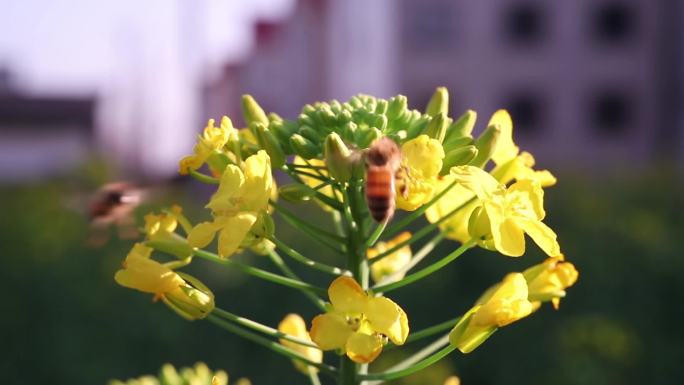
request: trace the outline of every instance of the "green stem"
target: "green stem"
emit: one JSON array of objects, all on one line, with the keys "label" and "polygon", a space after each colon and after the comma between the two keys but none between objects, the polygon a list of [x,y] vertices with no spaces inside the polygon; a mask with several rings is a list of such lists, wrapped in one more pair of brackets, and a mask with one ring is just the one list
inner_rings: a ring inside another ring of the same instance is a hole
[{"label": "green stem", "polygon": [[[347,267],[352,274],[354,278],[364,289],[368,289],[368,280],[369,272],[366,255],[366,241],[364,237],[363,219],[361,217],[362,209],[358,206],[363,200],[360,189],[356,182],[351,182],[346,189],[343,190],[344,202],[343,200],[344,210],[343,214],[346,220],[347,230],[348,254]],[[361,366],[351,361],[346,355],[341,357],[339,368],[339,374],[338,385],[358,385],[360,377]]]},{"label": "green stem", "polygon": [[382,380],[384,381],[398,379],[415,373],[428,367],[445,357],[456,349],[453,345],[448,345],[436,353],[433,354],[412,366],[405,369],[390,371],[379,373],[373,373],[357,376],[362,380]]},{"label": "green stem", "polygon": [[377,225],[375,229],[371,235],[366,243],[366,247],[372,247],[378,240],[381,236],[385,229],[387,225],[388,221],[383,221]]},{"label": "green stem", "polygon": [[275,342],[234,325],[210,313],[206,319],[218,326],[260,345],[289,358],[300,361],[308,365],[314,366],[323,372],[333,376],[336,375],[337,369],[329,365],[312,361],[295,351]]},{"label": "green stem", "polygon": [[321,385],[321,384],[317,371],[312,367],[310,366],[307,368],[307,372],[311,385]]},{"label": "green stem", "polygon": [[376,293],[385,293],[407,285],[423,278],[441,269],[451,262],[456,259],[475,244],[475,241],[471,240],[461,245],[457,250],[456,250],[438,261],[414,273],[409,275],[398,281],[383,285],[376,285],[371,289]]},{"label": "green stem", "polygon": [[199,249],[194,251],[195,256],[220,264],[236,268],[250,275],[275,283],[285,286],[322,295],[326,295],[327,291],[324,289],[298,280],[282,276],[263,270],[229,259],[224,259],[213,253]]},{"label": "green stem", "polygon": [[276,247],[280,249],[293,259],[305,265],[315,269],[329,274],[338,275],[350,275],[349,271],[336,267],[314,261],[304,256],[281,241],[274,236],[269,239],[275,243]]},{"label": "green stem", "polygon": [[295,343],[301,345],[314,348],[319,349],[317,345],[312,342],[298,337],[283,333],[276,329],[246,318],[241,317],[219,308],[215,308],[211,313],[233,322],[239,325],[262,333],[274,338],[284,339]]},{"label": "green stem", "polygon": [[[285,263],[278,253],[272,250],[268,252],[269,257],[274,264],[288,277],[297,280],[301,280]],[[312,303],[322,311],[326,312],[325,302],[321,300],[318,296],[308,291],[302,291],[303,294],[309,298]]]},{"label": "green stem", "polygon": [[437,227],[443,222],[445,221],[475,199],[474,198],[455,208],[444,216],[438,220],[424,227],[418,231],[414,234],[407,240],[398,244],[386,251],[373,258],[372,263],[373,264],[378,262],[384,258],[392,254],[403,247],[411,244],[424,237]]},{"label": "green stem", "polygon": [[[315,192],[315,196],[318,200],[336,210],[342,210],[342,206],[338,200],[332,198],[325,195],[319,191],[312,189],[311,190]],[[308,187],[308,185],[302,181],[302,179],[298,176],[296,172],[287,168],[282,169],[294,180],[303,185]],[[320,177],[314,176],[318,179],[323,181],[327,181],[330,179],[325,179]]]},{"label": "green stem", "polygon": [[444,235],[440,232],[423,246],[413,257],[407,264],[389,276],[378,282],[379,285],[395,281],[400,279],[410,270],[419,263],[444,239]]},{"label": "green stem", "polygon": [[212,177],[198,172],[194,170],[189,170],[189,175],[195,179],[203,183],[216,185],[220,184],[220,180],[217,178]]},{"label": "green stem", "polygon": [[436,195],[429,201],[399,221],[389,228],[386,232],[387,236],[393,236],[418,218],[433,205],[442,197],[450,191],[458,182],[454,181],[442,191]]},{"label": "green stem", "polygon": [[288,209],[277,203],[271,201],[270,203],[283,218],[294,227],[302,231],[308,235],[313,239],[339,253],[341,253],[337,246],[345,240],[343,238],[327,231],[323,230],[300,219]]}]

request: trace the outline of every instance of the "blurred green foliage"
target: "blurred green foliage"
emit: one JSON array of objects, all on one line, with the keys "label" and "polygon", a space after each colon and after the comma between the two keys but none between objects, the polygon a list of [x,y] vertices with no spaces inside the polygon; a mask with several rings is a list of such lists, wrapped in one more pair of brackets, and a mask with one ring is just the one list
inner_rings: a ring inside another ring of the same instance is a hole
[{"label": "blurred green foliage", "polygon": [[[547,222],[555,229],[567,258],[580,269],[580,278],[557,312],[545,305],[538,313],[502,330],[470,355],[453,354],[432,369],[395,383],[441,384],[447,376],[456,372],[464,384],[670,384],[680,375],[679,362],[684,355],[684,336],[679,327],[684,315],[680,303],[684,289],[684,260],[678,244],[684,234],[684,189],[675,172],[622,176],[580,177],[560,174],[559,185],[547,191]],[[105,248],[92,249],[85,246],[89,231],[85,216],[68,206],[73,194],[66,182],[52,182],[24,186],[0,187],[0,251],[3,264],[0,274],[4,294],[0,333],[5,358],[0,361],[3,384],[104,384],[114,378],[129,378],[156,371],[165,362],[187,367],[200,360],[212,367],[225,369],[234,377],[249,377],[255,385],[283,383],[305,384],[308,380],[293,369],[290,362],[202,321],[186,322],[145,294],[117,287],[112,278],[132,243],[113,239]],[[464,313],[483,290],[511,271],[520,271],[544,259],[542,253],[530,245],[527,256],[515,259],[482,250],[470,252],[439,274],[395,292],[392,298],[407,310],[413,331]],[[188,269],[214,290],[219,307],[273,326],[288,312],[298,312],[309,321],[317,312],[299,293],[251,278],[204,261],[197,261]],[[171,187],[168,193],[155,200],[155,207],[181,202],[192,221],[206,218],[207,213],[199,207],[212,191],[196,184]],[[335,263],[335,257],[315,254],[321,249],[279,221],[278,236],[312,257]],[[422,345],[418,344],[383,354],[378,366],[388,366]],[[234,257],[270,269],[269,261],[259,256],[243,255]],[[327,277],[310,273],[291,263],[303,275],[325,286]],[[308,212],[315,223],[322,215],[314,204],[297,207]],[[456,246],[446,241],[434,253],[441,256]]]}]

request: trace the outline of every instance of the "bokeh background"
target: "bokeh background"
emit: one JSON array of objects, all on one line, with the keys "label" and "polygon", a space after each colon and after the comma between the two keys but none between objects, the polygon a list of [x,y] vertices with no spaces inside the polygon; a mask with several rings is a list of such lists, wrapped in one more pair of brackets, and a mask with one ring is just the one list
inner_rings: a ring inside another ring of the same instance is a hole
[{"label": "bokeh background", "polygon": [[[580,279],[557,312],[546,307],[532,317],[502,330],[471,355],[454,354],[428,371],[395,383],[441,384],[448,375],[459,374],[463,384],[676,384],[682,379],[684,299],[684,259],[679,244],[684,234],[684,125],[682,100],[684,83],[684,3],[677,0],[483,0],[479,1],[423,0],[166,0],[93,2],[85,0],[0,0],[0,286],[3,292],[0,321],[2,384],[103,384],[113,378],[126,378],[156,372],[165,361],[184,367],[200,360],[258,384],[307,383],[288,362],[204,322],[186,322],[145,295],[118,287],[112,277],[131,245],[110,228],[105,246],[88,247],[91,231],[85,211],[89,196],[104,182],[126,179],[150,187],[152,197],[135,212],[139,218],[147,210],[179,202],[194,221],[208,217],[202,206],[212,191],[175,174],[178,159],[188,152],[207,119],[227,114],[240,125],[239,96],[251,92],[265,109],[294,119],[304,103],[335,98],[342,100],[361,92],[383,97],[404,93],[413,108],[423,108],[436,86],[448,86],[453,117],[468,108],[478,111],[481,125],[496,108],[508,108],[513,117],[517,144],[534,154],[540,167],[552,169],[561,182],[546,192],[548,223],[556,230],[566,255],[580,270]],[[512,259],[478,249],[415,287],[398,290],[393,298],[409,312],[413,331],[459,315],[489,286],[510,270],[521,270],[544,259],[535,247],[524,258]],[[190,270],[215,290],[218,306],[274,326],[288,312],[297,311],[309,320],[316,312],[299,294],[205,263],[194,263]],[[329,258],[280,221],[277,233],[308,255]],[[313,221],[320,217],[315,204],[296,207]],[[246,254],[235,257],[270,269],[264,258]],[[410,347],[381,356],[388,363],[410,353]],[[444,254],[456,245],[444,242],[434,254]],[[313,273],[309,278],[324,286],[326,279]]]}]

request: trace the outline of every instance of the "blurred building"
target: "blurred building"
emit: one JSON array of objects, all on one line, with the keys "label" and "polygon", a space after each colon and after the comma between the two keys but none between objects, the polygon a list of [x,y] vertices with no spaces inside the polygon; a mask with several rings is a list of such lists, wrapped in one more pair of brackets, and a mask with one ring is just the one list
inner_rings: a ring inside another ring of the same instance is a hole
[{"label": "blurred building", "polygon": [[211,85],[208,99],[212,116],[227,112],[237,117],[240,93],[252,93],[268,109],[293,118],[304,103],[327,98],[345,99],[358,91],[386,97],[395,93],[406,94],[413,107],[422,109],[436,86],[446,85],[452,93],[452,115],[469,108],[478,111],[481,126],[497,108],[507,108],[512,114],[516,128],[516,140],[546,163],[560,163],[608,169],[619,164],[640,163],[674,154],[682,144],[682,54],[684,34],[681,24],[684,11],[677,0],[586,0],[555,2],[536,0],[453,1],[447,0],[373,1],[300,0],[291,18],[276,24],[259,24],[254,28],[258,39],[253,55],[243,63],[227,66],[221,82]]},{"label": "blurred building", "polygon": [[80,161],[86,160],[94,145],[93,132],[96,101],[94,96],[37,96],[20,92],[13,87],[11,74],[8,70],[0,69],[0,177],[5,180],[33,180],[67,171]]}]

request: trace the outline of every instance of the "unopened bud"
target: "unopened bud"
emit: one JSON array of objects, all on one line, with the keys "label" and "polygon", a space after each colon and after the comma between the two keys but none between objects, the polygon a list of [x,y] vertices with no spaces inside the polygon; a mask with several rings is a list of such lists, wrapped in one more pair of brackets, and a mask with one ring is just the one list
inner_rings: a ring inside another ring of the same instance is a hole
[{"label": "unopened bud", "polygon": [[448,113],[449,98],[448,91],[445,87],[438,87],[435,91],[430,100],[426,108],[425,113],[431,116],[437,116],[438,114],[442,114],[447,115]]},{"label": "unopened bud", "polygon": [[437,140],[441,143],[443,142],[447,129],[450,123],[449,118],[443,113],[439,113],[434,115],[423,131],[423,134],[425,134],[432,138]]},{"label": "unopened bud", "polygon": [[278,140],[272,132],[262,124],[256,124],[257,141],[262,149],[266,150],[270,158],[271,165],[274,169],[278,169],[284,165],[285,161],[285,155],[283,149],[282,149]]},{"label": "unopened bud", "polygon": [[464,165],[468,164],[472,159],[474,159],[478,152],[477,148],[473,145],[469,145],[463,147],[457,148],[446,153],[445,157],[443,160],[443,166],[440,174],[444,175],[447,174],[452,167]]},{"label": "unopened bud", "polygon": [[269,120],[263,109],[259,105],[253,97],[248,94],[242,95],[242,110],[245,121],[248,126],[254,123],[261,123],[267,126],[269,124]]},{"label": "unopened bud", "polygon": [[475,142],[478,152],[477,156],[470,162],[470,165],[481,168],[484,167],[489,160],[496,149],[501,132],[501,128],[497,125],[493,125],[487,127],[483,133],[479,136]]},{"label": "unopened bud", "polygon": [[390,121],[397,118],[406,110],[407,106],[407,100],[406,96],[402,95],[397,95],[389,100],[386,115]]},{"label": "unopened bud", "polygon": [[289,141],[292,148],[295,153],[305,159],[311,159],[316,157],[320,152],[319,147],[317,146],[311,141],[305,138],[299,134],[295,134],[290,137]]},{"label": "unopened bud", "polygon": [[476,122],[477,114],[474,110],[468,110],[463,114],[450,125],[447,131],[445,139],[445,144],[449,143],[452,140],[456,140],[462,137],[471,137],[474,126]]},{"label": "unopened bud", "polygon": [[498,328],[495,326],[487,326],[471,325],[474,315],[481,306],[475,306],[464,315],[458,322],[449,334],[449,340],[451,345],[457,348],[463,353],[469,353],[479,346],[495,332]]},{"label": "unopened bud", "polygon": [[214,296],[210,289],[197,279],[187,274],[180,272],[176,273],[186,282],[175,289],[164,294],[163,299],[164,303],[166,304],[179,315],[188,320],[204,319],[214,308]]},{"label": "unopened bud", "polygon": [[343,183],[349,181],[352,175],[352,166],[350,163],[351,152],[337,133],[330,133],[325,140],[324,155],[326,164],[331,177],[334,179]]}]

